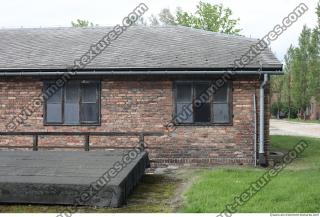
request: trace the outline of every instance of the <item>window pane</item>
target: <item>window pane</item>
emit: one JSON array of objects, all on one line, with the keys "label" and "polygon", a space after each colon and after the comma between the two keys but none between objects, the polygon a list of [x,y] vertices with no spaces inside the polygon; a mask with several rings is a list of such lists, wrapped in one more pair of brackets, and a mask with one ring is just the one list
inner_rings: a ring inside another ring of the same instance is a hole
[{"label": "window pane", "polygon": [[194,108],[194,121],[197,122],[210,122],[211,120],[211,107],[209,103],[201,103],[203,104],[195,105]]},{"label": "window pane", "polygon": [[80,91],[80,81],[70,81],[66,84],[65,88],[64,115],[64,123],[67,124],[79,124],[79,111]]},{"label": "window pane", "polygon": [[60,104],[49,104],[48,102],[47,106],[46,117],[46,121],[52,123],[61,123],[62,121],[62,105]]},{"label": "window pane", "polygon": [[62,101],[62,89],[64,88],[59,87],[54,84],[48,84],[46,85],[45,86],[45,91],[44,95],[48,97],[47,102],[50,103],[61,103]]},{"label": "window pane", "polygon": [[178,123],[192,123],[193,121],[193,117],[192,104],[184,104],[178,103],[177,106],[177,114],[176,119]]},{"label": "window pane", "polygon": [[201,100],[201,102],[206,102],[210,101],[211,96],[207,94],[207,90],[209,89],[209,83],[199,83],[195,85],[195,90],[196,98],[197,100]]},{"label": "window pane", "polygon": [[79,103],[80,91],[80,82],[78,81],[71,81],[67,83],[65,90],[65,102],[68,103]]},{"label": "window pane", "polygon": [[82,109],[81,114],[82,112],[82,116],[81,117],[83,122],[93,122],[98,123],[98,116],[99,118],[98,109],[98,104],[96,103],[83,103],[81,109]]},{"label": "window pane", "polygon": [[91,103],[96,103],[97,101],[98,95],[97,97],[98,84],[96,83],[83,83],[82,86],[82,102]]},{"label": "window pane", "polygon": [[80,123],[79,116],[79,104],[74,104],[66,103],[64,107],[64,120],[65,124],[78,124]]},{"label": "window pane", "polygon": [[213,104],[213,118],[215,123],[228,123],[229,121],[229,105],[227,104]]},{"label": "window pane", "polygon": [[190,84],[178,84],[177,87],[177,102],[184,102],[191,103],[192,101],[192,90],[191,92],[192,85]]},{"label": "window pane", "polygon": [[225,85],[217,89],[215,94],[214,95],[214,102],[227,102],[228,98],[228,84],[226,83]]}]

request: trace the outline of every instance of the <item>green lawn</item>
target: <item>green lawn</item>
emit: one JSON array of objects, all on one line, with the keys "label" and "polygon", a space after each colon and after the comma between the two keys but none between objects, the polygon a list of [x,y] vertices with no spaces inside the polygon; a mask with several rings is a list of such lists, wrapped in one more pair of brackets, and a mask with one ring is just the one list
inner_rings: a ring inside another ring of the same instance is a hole
[{"label": "green lawn", "polygon": [[285,119],[285,120],[293,122],[306,123],[319,123],[320,125],[320,120],[308,120],[294,119]]},{"label": "green lawn", "polygon": [[[263,189],[254,196],[245,204],[238,209],[239,212],[320,212],[320,139],[303,138],[309,145],[308,149],[297,159],[276,177]],[[197,172],[199,177],[185,194],[185,201],[183,206],[180,211],[185,212],[221,212],[225,208],[224,206],[233,202],[233,198],[241,193],[248,188],[250,184],[259,178],[267,169],[239,168],[230,168],[222,167],[217,169],[208,169]],[[293,147],[302,137],[272,136],[272,148],[275,149],[287,150]]]}]

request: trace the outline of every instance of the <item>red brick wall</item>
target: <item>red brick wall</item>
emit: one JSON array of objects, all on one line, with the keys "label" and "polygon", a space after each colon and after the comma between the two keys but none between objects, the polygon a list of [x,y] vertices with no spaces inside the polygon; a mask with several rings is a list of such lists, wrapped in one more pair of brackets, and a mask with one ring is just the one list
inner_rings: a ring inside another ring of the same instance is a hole
[{"label": "red brick wall", "polygon": [[[235,164],[252,164],[253,156],[253,94],[258,92],[259,83],[258,78],[238,78],[233,81],[233,111],[234,117],[232,126],[180,126],[173,132],[161,137],[146,137],[146,141],[153,165],[158,166],[163,166],[175,164],[186,165]],[[15,131],[119,131],[123,132],[130,131],[166,131],[165,125],[171,121],[173,110],[172,83],[171,79],[154,81],[150,80],[141,81],[133,80],[113,80],[103,79],[101,90],[101,126],[43,126],[42,107],[32,114],[25,123],[19,126]],[[24,81],[20,80],[0,81],[0,131],[5,131],[5,124],[9,122],[12,117],[20,112],[22,108],[30,102],[32,98],[41,94],[42,82],[25,78]],[[59,146],[82,149],[84,139],[80,137],[43,137],[39,137],[39,148],[46,146]],[[92,147],[101,146],[125,146],[134,147],[138,142],[138,138],[133,137],[129,138],[108,138],[93,137],[90,144]],[[13,145],[28,146],[32,147],[32,138],[26,136],[16,137],[2,137],[0,139],[0,146]],[[269,142],[268,130],[266,130],[266,142]],[[266,111],[268,111],[268,99]],[[267,120],[266,126],[270,125]],[[266,117],[270,117],[267,112]]]},{"label": "red brick wall", "polygon": [[315,97],[312,97],[310,101],[310,106],[311,104],[312,110],[310,116],[310,120],[316,120],[320,119],[320,103],[317,102]]}]

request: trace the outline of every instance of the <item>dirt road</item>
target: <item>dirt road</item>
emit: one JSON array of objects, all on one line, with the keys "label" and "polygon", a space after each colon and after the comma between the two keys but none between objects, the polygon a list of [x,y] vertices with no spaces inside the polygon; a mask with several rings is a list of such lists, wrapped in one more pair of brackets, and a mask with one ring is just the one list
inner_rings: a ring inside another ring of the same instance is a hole
[{"label": "dirt road", "polygon": [[273,135],[283,135],[300,136],[304,136],[311,137],[320,138],[320,124],[314,123],[303,123],[280,120],[271,119],[270,122],[270,134]]}]

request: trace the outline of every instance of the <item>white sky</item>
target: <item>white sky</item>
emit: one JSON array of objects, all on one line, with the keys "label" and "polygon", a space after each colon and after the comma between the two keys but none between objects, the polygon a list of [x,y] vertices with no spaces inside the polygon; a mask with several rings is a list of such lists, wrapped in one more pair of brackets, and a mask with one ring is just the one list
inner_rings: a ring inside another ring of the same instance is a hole
[{"label": "white sky", "polygon": [[[51,27],[70,26],[71,21],[78,19],[85,19],[102,26],[119,24],[125,16],[135,8],[139,3],[143,2],[149,7],[149,11],[143,16],[147,17],[151,14],[158,14],[161,9],[168,7],[174,12],[178,5],[184,10],[194,12],[197,4],[200,0],[107,0],[12,0],[1,0],[0,15],[0,28],[41,27]],[[250,37],[261,38],[271,30],[276,24],[280,24],[283,18],[289,14],[295,7],[301,3],[301,0],[206,0],[202,0],[213,4],[222,3],[227,7],[231,8],[234,13],[234,18],[239,17],[240,21],[241,34]],[[297,44],[297,40],[304,24],[306,24],[310,27],[314,27],[316,23],[315,7],[316,7],[318,0],[305,0],[305,4],[309,7],[309,11],[305,14],[275,41],[270,45],[273,51],[281,61],[288,47],[292,44]]]}]

